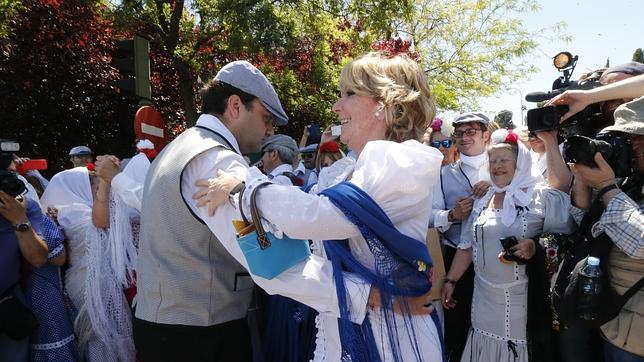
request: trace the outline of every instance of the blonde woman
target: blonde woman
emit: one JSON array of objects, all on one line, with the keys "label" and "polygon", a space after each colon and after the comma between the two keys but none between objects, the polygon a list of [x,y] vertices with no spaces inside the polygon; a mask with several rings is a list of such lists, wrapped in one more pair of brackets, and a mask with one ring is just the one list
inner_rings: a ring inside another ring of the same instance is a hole
[{"label": "blonde woman", "polygon": [[[348,359],[355,361],[391,360],[412,361],[439,361],[442,357],[442,345],[435,319],[426,294],[431,286],[429,274],[431,262],[424,243],[430,211],[433,183],[437,181],[442,157],[438,150],[423,145],[419,142],[425,129],[434,116],[435,107],[425,74],[414,61],[403,55],[391,56],[374,51],[354,60],[343,68],[340,78],[340,98],[332,107],[342,127],[340,140],[356,153],[356,160],[344,158],[332,164],[318,183],[319,194],[308,194],[294,188],[270,185],[258,191],[257,204],[267,228],[277,234],[283,233],[293,238],[314,240],[314,255],[270,281],[253,275],[255,282],[270,293],[284,295],[316,308],[320,312],[315,323],[318,329],[314,361],[338,361]],[[221,173],[218,179],[203,182],[213,189],[204,189],[194,197],[203,196],[202,204],[212,199],[210,207],[217,206],[216,198],[222,196],[240,181],[229,175]],[[268,181],[257,169],[251,167],[246,180],[246,195],[259,184]],[[225,247],[247,268],[246,260],[233,242]],[[333,290],[320,304],[318,291],[311,289],[309,284]],[[295,274],[302,275],[299,281],[287,285],[282,281]],[[316,274],[308,272],[316,265],[324,265]],[[374,224],[360,212],[365,212],[378,221]],[[248,211],[248,199],[244,196],[244,206]],[[353,202],[347,202],[347,195],[353,195]]]}]

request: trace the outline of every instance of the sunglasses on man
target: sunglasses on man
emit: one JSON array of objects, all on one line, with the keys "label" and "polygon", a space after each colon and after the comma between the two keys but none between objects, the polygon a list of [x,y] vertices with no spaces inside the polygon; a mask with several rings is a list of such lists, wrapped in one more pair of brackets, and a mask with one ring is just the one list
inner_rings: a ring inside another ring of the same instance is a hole
[{"label": "sunglasses on man", "polygon": [[301,158],[304,159],[313,159],[315,157],[315,153],[301,153]]},{"label": "sunglasses on man", "polygon": [[430,146],[435,147],[433,148],[438,148],[442,145],[443,147],[447,149],[451,147],[452,145],[452,140],[446,139],[447,140],[437,141],[430,141]]}]

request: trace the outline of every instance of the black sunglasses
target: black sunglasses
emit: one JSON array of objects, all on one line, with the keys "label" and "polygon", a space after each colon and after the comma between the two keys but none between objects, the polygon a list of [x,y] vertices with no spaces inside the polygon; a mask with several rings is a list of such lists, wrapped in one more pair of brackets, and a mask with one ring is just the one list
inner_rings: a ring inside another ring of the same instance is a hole
[{"label": "black sunglasses", "polygon": [[446,139],[447,140],[437,141],[430,141],[430,146],[435,147],[433,148],[438,148],[442,145],[445,148],[450,148],[452,145],[452,140]]}]

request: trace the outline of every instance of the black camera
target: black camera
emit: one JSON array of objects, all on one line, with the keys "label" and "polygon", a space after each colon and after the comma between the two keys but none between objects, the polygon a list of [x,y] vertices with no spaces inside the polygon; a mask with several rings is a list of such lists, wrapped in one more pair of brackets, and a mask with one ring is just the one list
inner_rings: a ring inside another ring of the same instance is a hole
[{"label": "black camera", "polygon": [[0,191],[3,191],[12,197],[16,197],[23,194],[27,191],[25,184],[17,176],[15,172],[8,170],[9,167],[14,158],[14,152],[19,152],[19,145],[17,142],[9,140],[0,140]]},{"label": "black camera", "polygon": [[631,164],[632,158],[632,151],[630,139],[627,135],[617,132],[608,132],[596,135],[594,139],[585,136],[577,135],[570,137],[565,141],[563,154],[566,162],[577,163],[592,167],[597,167],[593,157],[598,151],[611,167],[618,178],[626,177],[632,174],[632,168]]},{"label": "black camera", "polygon": [[[556,106],[549,106],[528,110],[527,119],[528,130],[532,132],[558,130],[560,142],[574,135],[584,135],[591,138],[595,133],[609,124],[605,124],[599,104],[592,104],[560,124],[560,119],[568,110],[568,105]],[[557,78],[553,84],[551,92],[535,92],[527,94],[525,100],[531,102],[544,102],[568,90],[588,90],[603,86],[599,81],[602,74],[599,70],[592,73],[583,80],[579,81],[571,81],[570,79],[577,63],[578,57],[566,52],[561,52],[554,57],[553,65],[564,74]]]}]

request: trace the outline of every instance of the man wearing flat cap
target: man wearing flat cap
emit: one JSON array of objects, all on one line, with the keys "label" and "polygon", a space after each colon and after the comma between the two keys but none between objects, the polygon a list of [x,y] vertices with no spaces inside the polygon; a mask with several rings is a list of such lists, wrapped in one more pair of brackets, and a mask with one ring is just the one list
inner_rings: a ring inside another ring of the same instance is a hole
[{"label": "man wearing flat cap", "polygon": [[88,163],[92,163],[93,159],[92,152],[90,148],[86,146],[75,146],[69,151],[70,160],[75,167],[79,167],[84,166]]},{"label": "man wearing flat cap", "polygon": [[214,217],[209,217],[207,208],[199,207],[192,196],[198,189],[196,180],[216,177],[219,169],[244,179],[248,165],[242,155],[260,151],[263,142],[272,132],[273,125],[286,125],[288,120],[274,89],[267,79],[256,67],[245,61],[236,61],[226,65],[201,90],[201,114],[194,127],[188,129],[164,148],[151,165],[145,181],[142,208],[137,281],[138,294],[134,326],[135,343],[141,361],[247,361],[251,359],[251,347],[246,317],[254,284],[244,269],[223,247],[221,238],[235,242],[235,233],[231,220],[238,217],[237,210],[232,207],[219,209]]},{"label": "man wearing flat cap", "polygon": [[[491,133],[488,129],[490,121],[487,116],[479,112],[467,112],[456,117],[452,123],[454,130],[452,138],[460,154],[459,160],[442,168],[440,182],[436,183],[433,193],[432,215],[428,226],[437,228],[441,235],[441,239],[444,247],[445,270],[449,270],[455,256],[461,233],[461,223],[467,219],[472,209],[474,197],[483,195],[489,186],[488,159],[486,149]],[[449,360],[459,361],[464,349],[471,322],[470,313],[473,290],[474,267],[470,266],[459,280],[447,280],[442,289],[454,288],[453,298],[449,300],[442,299],[445,305],[445,350]],[[453,287],[458,282],[458,288]]]},{"label": "man wearing flat cap", "polygon": [[295,185],[300,187],[299,182],[293,172],[293,164],[298,155],[298,147],[294,139],[286,135],[280,134],[269,136],[264,142],[261,148],[263,169],[269,179],[272,179],[274,183],[290,186]]}]

